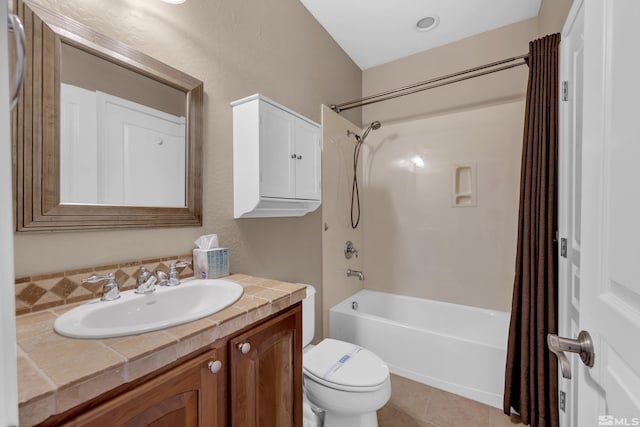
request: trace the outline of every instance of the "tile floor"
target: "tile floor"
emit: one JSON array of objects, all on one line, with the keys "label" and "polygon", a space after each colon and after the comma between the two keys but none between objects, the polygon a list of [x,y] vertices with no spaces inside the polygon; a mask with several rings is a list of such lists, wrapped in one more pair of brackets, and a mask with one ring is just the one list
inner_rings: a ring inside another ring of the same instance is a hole
[{"label": "tile floor", "polygon": [[466,398],[431,387],[396,375],[391,375],[392,393],[390,400],[378,413],[379,427],[513,427],[517,425],[523,426],[518,420],[512,420],[500,410]]}]

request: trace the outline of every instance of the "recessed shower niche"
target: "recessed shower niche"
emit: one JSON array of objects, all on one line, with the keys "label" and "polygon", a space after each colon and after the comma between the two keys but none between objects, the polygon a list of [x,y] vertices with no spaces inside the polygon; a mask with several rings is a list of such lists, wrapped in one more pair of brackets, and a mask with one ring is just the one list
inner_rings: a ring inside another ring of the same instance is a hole
[{"label": "recessed shower niche", "polygon": [[467,162],[465,163],[461,163],[453,164],[452,169],[452,207],[473,207],[477,206],[477,181],[476,176],[477,165],[473,162]]}]

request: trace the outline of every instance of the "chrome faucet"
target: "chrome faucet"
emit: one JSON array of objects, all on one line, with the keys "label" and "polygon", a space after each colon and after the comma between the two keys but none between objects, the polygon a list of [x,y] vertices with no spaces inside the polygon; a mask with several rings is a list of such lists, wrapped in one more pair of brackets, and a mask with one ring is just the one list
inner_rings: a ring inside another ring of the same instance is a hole
[{"label": "chrome faucet", "polygon": [[93,275],[87,278],[81,280],[81,283],[96,283],[104,280],[108,280],[103,287],[103,291],[101,299],[103,301],[111,301],[119,298],[120,294],[118,285],[115,279],[115,275],[112,273],[105,275]]},{"label": "chrome faucet", "polygon": [[353,269],[348,269],[347,272],[347,277],[358,277],[359,280],[366,280],[362,271],[352,270]]},{"label": "chrome faucet", "polygon": [[156,270],[155,269],[154,274],[158,280],[158,285],[163,286],[168,286],[169,281],[169,277],[168,274],[161,270]]},{"label": "chrome faucet", "polygon": [[155,291],[155,286],[158,281],[158,278],[146,269],[143,265],[139,271],[137,282],[137,287],[134,292],[138,294],[143,294],[150,293]]},{"label": "chrome faucet", "polygon": [[179,273],[176,268],[184,268],[192,263],[188,261],[184,261],[182,262],[170,263],[169,275],[168,282],[165,284],[168,286],[175,286],[180,284],[181,282],[179,278]]}]

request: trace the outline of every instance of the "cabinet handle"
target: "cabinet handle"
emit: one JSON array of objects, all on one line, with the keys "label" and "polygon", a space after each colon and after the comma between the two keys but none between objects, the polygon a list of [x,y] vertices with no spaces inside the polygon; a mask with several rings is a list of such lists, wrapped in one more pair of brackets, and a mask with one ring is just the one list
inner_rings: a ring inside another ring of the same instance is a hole
[{"label": "cabinet handle", "polygon": [[302,158],[302,155],[298,155],[297,158],[299,160],[303,159]]},{"label": "cabinet handle", "polygon": [[251,348],[251,347],[250,343],[244,342],[246,343],[241,343],[237,344],[237,347],[239,351],[243,354],[248,354]]},{"label": "cabinet handle", "polygon": [[218,360],[214,361],[210,361],[208,364],[208,367],[211,373],[215,374],[219,372],[220,371],[222,367],[222,363]]}]

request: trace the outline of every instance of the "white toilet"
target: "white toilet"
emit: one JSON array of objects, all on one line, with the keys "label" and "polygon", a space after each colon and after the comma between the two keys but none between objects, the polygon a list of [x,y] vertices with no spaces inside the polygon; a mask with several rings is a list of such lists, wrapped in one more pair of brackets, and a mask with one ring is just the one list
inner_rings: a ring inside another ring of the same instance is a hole
[{"label": "white toilet", "polygon": [[[315,346],[309,345],[314,336],[315,326],[315,288],[307,284],[307,295],[303,302],[303,384],[308,405],[320,409],[324,414],[324,427],[377,427],[376,411],[386,404],[390,398],[391,390],[388,366],[377,356],[368,350],[353,344],[333,339],[326,339]],[[316,425],[308,417],[313,415],[309,407],[305,407],[305,425]]]}]

